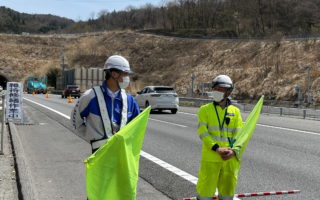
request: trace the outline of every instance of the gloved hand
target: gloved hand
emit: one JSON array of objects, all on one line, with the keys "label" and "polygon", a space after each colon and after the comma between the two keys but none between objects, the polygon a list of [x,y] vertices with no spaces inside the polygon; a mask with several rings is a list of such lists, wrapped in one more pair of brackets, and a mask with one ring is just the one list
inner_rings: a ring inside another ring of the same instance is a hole
[{"label": "gloved hand", "polygon": [[218,152],[223,160],[227,160],[233,157],[234,155],[235,157],[235,154],[231,148],[229,147],[220,147],[215,151]]}]

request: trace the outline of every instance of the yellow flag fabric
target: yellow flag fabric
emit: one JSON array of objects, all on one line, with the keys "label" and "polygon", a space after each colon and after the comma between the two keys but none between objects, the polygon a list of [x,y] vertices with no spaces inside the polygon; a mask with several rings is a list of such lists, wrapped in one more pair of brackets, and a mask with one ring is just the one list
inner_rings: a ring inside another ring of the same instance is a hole
[{"label": "yellow flag fabric", "polygon": [[148,107],[134,119],[107,141],[107,143],[102,146],[93,154],[85,160],[86,170],[86,184],[88,199],[91,200],[136,200],[136,190],[137,186],[140,152],[142,145],[151,108]]},{"label": "yellow flag fabric", "polygon": [[260,114],[263,104],[264,96],[262,96],[252,111],[247,118],[244,125],[241,130],[235,138],[235,142],[233,145],[232,150],[236,153],[236,157],[240,160],[241,160],[244,152],[248,144],[253,133],[257,122],[259,118]]}]

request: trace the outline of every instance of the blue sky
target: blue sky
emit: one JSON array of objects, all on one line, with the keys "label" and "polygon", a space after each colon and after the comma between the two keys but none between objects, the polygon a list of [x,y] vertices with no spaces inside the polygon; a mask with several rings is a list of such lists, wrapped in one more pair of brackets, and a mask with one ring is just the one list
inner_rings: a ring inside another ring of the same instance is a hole
[{"label": "blue sky", "polygon": [[163,4],[168,0],[0,0],[0,6],[4,6],[12,9],[17,11],[32,14],[51,14],[69,18],[77,21],[80,20],[86,20],[94,15],[95,19],[97,15],[101,10],[106,10],[110,11],[117,10],[124,10],[130,5],[138,8],[148,3],[158,6]]}]

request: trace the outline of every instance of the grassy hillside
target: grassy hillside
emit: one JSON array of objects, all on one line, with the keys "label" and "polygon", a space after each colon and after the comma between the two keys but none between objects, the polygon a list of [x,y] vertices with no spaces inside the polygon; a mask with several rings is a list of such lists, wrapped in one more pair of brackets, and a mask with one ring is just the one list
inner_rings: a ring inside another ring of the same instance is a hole
[{"label": "grassy hillside", "polygon": [[235,83],[235,89],[233,95],[234,99],[255,99],[264,94],[266,99],[285,100],[295,100],[294,86],[298,84],[302,86],[303,93],[305,93],[307,85],[306,78],[307,72],[303,67],[308,64],[313,66],[311,72],[312,88],[314,100],[319,103],[320,79],[320,69],[317,65],[320,60],[320,41],[316,40],[300,41],[283,41],[279,40],[267,41],[240,41],[200,40],[182,39],[151,35],[128,31],[120,32],[109,32],[93,36],[68,36],[64,35],[40,36],[28,36],[0,35],[0,73],[11,79],[21,80],[30,75],[38,75],[45,74],[50,67],[59,67],[62,53],[66,56],[69,68],[78,67],[102,67],[107,57],[113,54],[119,54],[127,57],[136,73],[133,77],[134,82],[131,89],[133,93],[146,85],[171,85],[175,87],[180,95],[185,95],[191,86],[191,73],[195,74],[195,85],[206,82],[211,82],[212,78],[219,74],[226,74],[231,76]]},{"label": "grassy hillside", "polygon": [[22,32],[29,33],[39,33],[58,32],[64,29],[74,23],[74,21],[69,19],[57,16],[51,15],[45,15],[20,13],[9,8],[4,7],[0,5],[0,32],[3,33],[24,33]]}]

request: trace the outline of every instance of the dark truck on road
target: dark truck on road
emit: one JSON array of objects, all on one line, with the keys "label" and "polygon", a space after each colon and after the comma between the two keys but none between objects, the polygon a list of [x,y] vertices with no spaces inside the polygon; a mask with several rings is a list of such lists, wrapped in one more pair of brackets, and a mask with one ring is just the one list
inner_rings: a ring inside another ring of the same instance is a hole
[{"label": "dark truck on road", "polygon": [[65,89],[62,92],[61,96],[62,98],[66,98],[70,96],[72,97],[79,98],[80,98],[80,91],[79,86],[75,85],[67,85]]}]

